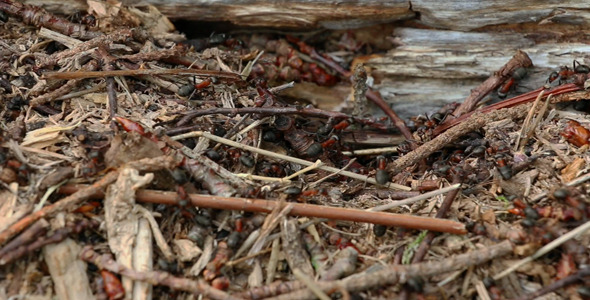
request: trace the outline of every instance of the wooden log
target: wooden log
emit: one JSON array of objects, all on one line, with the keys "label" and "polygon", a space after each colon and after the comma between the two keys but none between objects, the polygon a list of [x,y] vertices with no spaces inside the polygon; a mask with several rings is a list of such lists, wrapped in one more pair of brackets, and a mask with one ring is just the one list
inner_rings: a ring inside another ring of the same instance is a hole
[{"label": "wooden log", "polygon": [[[140,6],[153,5],[171,20],[184,20],[210,22],[228,22],[240,26],[275,27],[299,29],[314,28],[343,29],[358,28],[378,24],[413,18],[415,14],[410,8],[409,1],[396,0],[390,1],[368,0],[350,0],[332,1],[310,0],[271,0],[267,1],[253,0],[175,0],[171,1],[157,0],[124,0],[122,4]],[[24,3],[42,6],[49,11],[70,14],[80,9],[84,1],[74,0],[54,1],[28,0]]]},{"label": "wooden log", "polygon": [[[454,0],[450,1],[422,0],[410,1],[348,0],[331,1],[309,0],[208,0],[122,0],[124,5],[140,6],[153,5],[169,18],[175,20],[187,20],[213,22],[229,22],[239,26],[255,26],[306,29],[304,28],[346,29],[413,18],[420,13],[420,22],[432,27],[464,31],[499,24],[537,23],[544,24],[549,23],[575,25],[590,25],[590,9],[585,1],[571,0],[560,1],[512,0],[472,1]],[[25,0],[23,3],[39,5],[52,12],[70,14],[87,8],[85,0]]]},{"label": "wooden log", "polygon": [[[505,24],[511,24],[531,22],[539,22],[552,16],[561,14],[564,11],[569,11],[569,15],[572,15],[571,10],[579,10],[588,13],[589,6],[587,2],[575,0],[553,1],[519,0],[494,0],[464,1],[458,0],[450,1],[428,0],[416,0],[411,2],[413,10],[421,14],[420,21],[425,24],[437,28],[442,28],[456,30],[470,30],[490,25]],[[587,22],[587,18],[581,17]]]},{"label": "wooden log", "polygon": [[[542,86],[552,71],[558,70],[560,66],[572,66],[573,60],[588,64],[590,59],[587,55],[590,51],[590,45],[579,43],[553,43],[537,44],[532,40],[521,34],[489,33],[475,33],[403,28],[398,28],[394,31],[395,41],[399,46],[382,56],[373,56],[364,62],[366,66],[372,69],[372,74],[376,81],[376,87],[381,93],[385,100],[392,104],[395,110],[404,117],[431,112],[450,102],[462,102],[478,84],[482,82],[508,61],[519,49],[527,53],[535,66],[530,69],[526,78],[517,84],[514,90],[508,97],[533,90]],[[493,101],[500,100],[495,92],[488,97]]]}]

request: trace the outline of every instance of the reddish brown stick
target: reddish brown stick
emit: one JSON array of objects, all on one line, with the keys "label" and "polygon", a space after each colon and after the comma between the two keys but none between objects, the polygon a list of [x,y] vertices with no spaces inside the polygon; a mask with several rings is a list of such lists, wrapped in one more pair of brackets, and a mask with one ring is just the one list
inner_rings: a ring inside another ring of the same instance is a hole
[{"label": "reddish brown stick", "polygon": [[531,60],[525,52],[518,50],[516,54],[499,70],[473,90],[472,90],[470,95],[466,99],[453,113],[450,117],[454,116],[457,117],[472,111],[483,98],[492,91],[499,87],[504,82],[511,77],[516,68],[523,67],[527,68],[533,65]]},{"label": "reddish brown stick", "polygon": [[[413,137],[411,133],[404,120],[400,118],[390,106],[387,102],[384,101],[378,91],[370,89],[365,93],[366,97],[381,109],[391,120],[394,125],[399,129],[402,134],[411,144],[414,149],[415,145],[413,142]],[[314,59],[328,66],[343,76],[353,82],[352,74],[351,72],[343,68],[338,64],[330,59],[328,59],[319,54],[315,49],[309,47],[311,51],[308,53],[312,59]],[[307,51],[301,51],[305,53]]]},{"label": "reddish brown stick", "polygon": [[87,186],[83,189],[77,191],[71,195],[59,201],[25,217],[9,227],[0,233],[0,245],[1,245],[26,228],[43,217],[48,216],[59,211],[63,211],[67,208],[82,202],[116,180],[119,172],[114,171],[107,174],[101,179],[96,182],[92,185]]},{"label": "reddish brown stick", "polygon": [[[446,232],[456,234],[466,234],[465,225],[454,221],[407,215],[379,212],[368,211],[348,208],[332,207],[308,204],[292,203],[293,208],[289,214],[296,216],[312,217],[378,224],[395,227],[400,227],[423,230],[430,230],[438,232]],[[194,194],[189,195],[192,205],[199,207],[232,210],[239,210],[251,212],[271,213],[281,202],[261,199],[251,199],[228,197],[223,197]],[[139,190],[136,194],[136,198],[138,202],[154,203],[172,205],[178,205],[178,197],[177,193],[151,190]],[[66,185],[59,189],[59,193],[68,194],[77,192],[78,190],[86,188],[86,185]],[[92,196],[95,198],[104,198],[102,192],[97,192]]]},{"label": "reddish brown stick", "polygon": [[[47,216],[50,216],[58,212],[70,209],[100,192],[110,184],[116,180],[119,174],[119,170],[115,170],[108,173],[103,177],[91,185],[87,185],[80,189],[75,191],[71,195],[52,204],[44,207],[38,211],[28,215],[12,225],[0,233],[0,246],[17,234],[21,232],[38,220]],[[126,164],[131,167],[140,170],[152,171],[167,168],[174,168],[178,163],[172,158],[165,155],[160,157],[143,159]]]},{"label": "reddish brown stick", "polygon": [[398,116],[388,103],[383,100],[378,92],[369,89],[366,93],[367,98],[375,104],[391,119],[393,123],[400,131],[405,138],[409,141],[413,141],[413,137],[405,122]]},{"label": "reddish brown stick", "polygon": [[[539,88],[530,92],[505,100],[485,107],[479,110],[461,115],[460,117],[447,121],[435,128],[433,132],[434,136],[438,135],[450,128],[462,122],[471,116],[475,112],[487,113],[498,109],[507,108],[534,101],[543,88]],[[575,84],[571,83],[569,84],[565,84],[546,91],[545,95],[553,94],[554,96],[562,94],[580,90],[580,87]]]}]

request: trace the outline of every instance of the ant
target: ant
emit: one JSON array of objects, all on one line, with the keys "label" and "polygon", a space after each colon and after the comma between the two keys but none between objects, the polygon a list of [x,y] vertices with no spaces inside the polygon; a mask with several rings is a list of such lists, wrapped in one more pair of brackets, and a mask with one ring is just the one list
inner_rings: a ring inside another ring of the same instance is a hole
[{"label": "ant", "polygon": [[498,89],[497,93],[500,98],[505,98],[510,90],[515,86],[517,82],[525,78],[527,74],[527,69],[523,67],[519,67],[514,70],[514,71],[509,79]]},{"label": "ant", "polygon": [[563,83],[573,75],[576,74],[586,74],[590,73],[590,66],[581,63],[576,60],[573,61],[573,66],[571,69],[567,66],[562,66],[559,72],[553,71],[549,76],[547,80],[548,83],[551,83],[559,78],[559,84]]}]

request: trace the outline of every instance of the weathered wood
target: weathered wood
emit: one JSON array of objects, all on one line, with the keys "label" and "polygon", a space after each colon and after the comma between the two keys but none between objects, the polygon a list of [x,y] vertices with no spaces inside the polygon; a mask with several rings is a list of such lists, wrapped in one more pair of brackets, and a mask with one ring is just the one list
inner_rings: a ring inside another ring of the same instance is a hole
[{"label": "weathered wood", "polygon": [[[582,63],[590,63],[590,59],[587,55],[590,51],[590,45],[578,43],[556,43],[538,44],[521,34],[485,33],[475,33],[403,28],[398,28],[393,32],[399,47],[391,50],[385,55],[367,60],[364,64],[373,70],[372,74],[377,80],[376,86],[387,101],[404,117],[432,111],[449,102],[462,102],[469,95],[470,91],[505,64],[519,49],[527,53],[535,66],[530,69],[526,78],[516,86],[516,93],[524,93],[542,86],[551,72],[563,65],[571,67],[574,59]],[[490,100],[498,100],[497,94],[493,93]]]},{"label": "weathered wood", "polygon": [[[333,29],[354,28],[412,18],[419,12],[421,22],[432,27],[464,31],[492,25],[527,23],[579,25],[590,25],[590,9],[586,1],[572,0],[561,1],[511,0],[473,1],[457,0],[450,1],[422,0],[410,1],[348,0],[331,1],[309,0],[183,0],[124,0],[122,4],[142,6],[154,5],[169,18],[198,21],[210,21],[215,22],[226,21],[241,26],[253,26],[295,28],[326,28]],[[85,0],[64,0],[60,1],[26,0],[25,3],[43,6],[49,11],[70,14],[87,8]]]},{"label": "weathered wood", "polygon": [[[300,29],[309,28],[323,28],[334,29],[357,28],[377,24],[412,18],[416,15],[411,11],[409,2],[401,0],[388,1],[370,0],[348,0],[332,1],[310,0],[271,0],[267,1],[255,0],[176,0],[172,1],[158,0],[123,0],[123,5],[153,5],[169,18],[173,20],[184,20],[214,22],[228,22],[241,26],[275,27]],[[73,0],[55,1],[29,0],[24,2],[28,4],[40,5],[50,11],[70,14],[76,11],[68,4],[74,4],[76,9],[80,10],[80,2],[86,1]]]},{"label": "weathered wood", "polygon": [[558,15],[565,10],[569,11],[578,9],[588,13],[589,9],[589,5],[587,1],[571,0],[552,0],[548,1],[526,0],[482,0],[478,1],[460,0],[449,1],[429,0],[418,0],[411,1],[413,10],[420,13],[420,21],[424,24],[438,28],[443,28],[455,30],[469,30],[486,26],[500,24],[510,24],[532,22],[538,22],[551,16]]}]

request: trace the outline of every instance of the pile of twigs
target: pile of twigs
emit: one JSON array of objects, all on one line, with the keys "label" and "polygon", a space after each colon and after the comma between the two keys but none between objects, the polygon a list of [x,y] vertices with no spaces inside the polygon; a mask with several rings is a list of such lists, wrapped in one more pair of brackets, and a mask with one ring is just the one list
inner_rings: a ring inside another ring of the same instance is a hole
[{"label": "pile of twigs", "polygon": [[[550,104],[590,98],[583,88],[588,73],[579,64],[535,91],[476,110],[485,96],[512,80],[522,77],[534,63],[521,51],[472,92],[463,104],[447,107],[408,126],[372,88],[366,85],[367,71],[361,65],[351,72],[297,37],[211,37],[186,42],[158,12],[121,7],[93,7],[93,14],[62,18],[36,7],[7,0],[0,0],[0,21],[2,125],[0,216],[0,288],[7,296],[55,293],[59,298],[177,298],[186,293],[217,299],[320,299],[435,294],[443,287],[451,297],[524,297],[540,285],[520,275],[537,276],[544,284],[555,281],[534,295],[560,290],[561,296],[587,295],[583,287],[574,286],[587,277],[587,238],[571,239],[587,230],[590,212],[584,186],[587,155],[573,146],[588,148],[590,131],[578,123],[581,115],[569,115],[567,126]],[[286,101],[280,94],[305,80],[321,86],[351,85],[355,108],[351,113],[329,111]],[[394,127],[407,141],[398,147],[367,149],[360,137],[375,134],[391,137]],[[363,103],[367,98],[390,119],[364,115]],[[544,264],[533,261],[561,245],[561,257],[544,257]],[[505,283],[519,279],[518,289]]]}]

